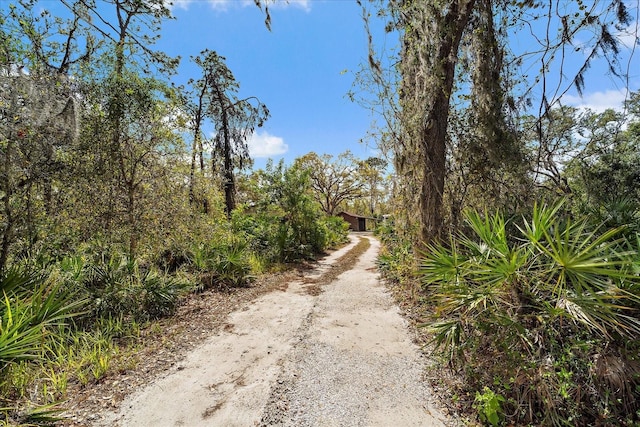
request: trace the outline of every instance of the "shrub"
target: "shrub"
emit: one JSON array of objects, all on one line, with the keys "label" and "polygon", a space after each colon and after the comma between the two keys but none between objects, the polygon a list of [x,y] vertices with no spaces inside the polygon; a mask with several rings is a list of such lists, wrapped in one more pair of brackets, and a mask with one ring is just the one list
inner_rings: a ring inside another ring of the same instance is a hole
[{"label": "shrub", "polygon": [[115,255],[97,264],[86,267],[88,271],[83,275],[81,284],[90,297],[92,306],[92,319],[103,317],[129,317],[139,321],[145,321],[169,315],[173,313],[187,285],[176,278],[164,276],[149,268],[141,268],[136,260],[132,260],[127,257]]},{"label": "shrub", "polygon": [[148,320],[155,319],[172,315],[175,311],[179,303],[181,296],[187,287],[187,284],[174,277],[165,277],[154,271],[148,270],[139,280],[140,286],[137,297],[139,303],[136,317],[140,320]]},{"label": "shrub", "polygon": [[191,259],[191,264],[198,274],[199,278],[196,290],[201,291],[211,288],[224,289],[231,287],[237,287],[246,285],[252,280],[252,263],[256,263],[256,258],[251,256],[247,243],[240,239],[230,238],[229,240],[215,243],[202,243],[194,249]]},{"label": "shrub", "polygon": [[36,358],[40,353],[47,334],[45,327],[57,325],[78,314],[87,302],[82,299],[77,299],[75,293],[71,290],[63,288],[62,284],[48,281],[46,275],[29,273],[19,268],[12,268],[0,275],[0,296],[3,300],[0,304],[0,373],[8,363]]},{"label": "shrub", "polygon": [[411,241],[399,234],[392,219],[388,219],[379,223],[375,233],[382,243],[382,249],[379,255],[377,262],[378,267],[385,278],[394,282],[402,284],[415,281],[416,276],[415,273],[416,267],[415,256]]},{"label": "shrub", "polygon": [[248,250],[258,255],[271,262],[275,262],[279,261],[275,241],[280,219],[274,216],[263,214],[254,214],[246,213],[240,209],[236,209],[232,214],[231,227],[233,234],[246,241]]},{"label": "shrub", "polygon": [[318,246],[318,251],[336,247],[341,244],[348,242],[349,225],[342,217],[328,216],[319,219],[319,224],[322,236],[322,244]]},{"label": "shrub", "polygon": [[188,250],[182,248],[176,244],[173,244],[163,249],[156,259],[155,263],[161,270],[167,273],[174,273],[183,266],[189,263],[189,255]]},{"label": "shrub", "polygon": [[478,390],[476,393],[474,403],[474,407],[478,412],[481,421],[491,424],[493,426],[498,426],[503,418],[502,409],[502,404],[505,398],[498,394],[495,394],[490,388],[485,386],[481,394]]},{"label": "shrub", "polygon": [[[467,213],[466,220],[471,232],[453,237],[448,244],[431,245],[423,256],[420,271],[424,286],[435,308],[434,322],[430,324],[436,345],[445,352],[451,365],[464,364],[463,373],[471,390],[481,390],[488,384],[493,384],[495,393],[504,396],[503,409],[510,422],[550,425],[595,423],[597,419],[620,424],[627,415],[633,418],[640,407],[640,365],[637,355],[640,332],[640,280],[633,268],[638,265],[637,247],[631,249],[626,241],[619,239],[620,229],[592,230],[587,220],[571,221],[558,214],[561,208],[560,204],[553,207],[535,206],[531,218],[516,225],[520,235],[509,236],[507,223],[500,214],[482,216],[476,212]],[[622,388],[614,384],[628,384]]]},{"label": "shrub", "polygon": [[211,267],[218,283],[224,287],[236,287],[246,285],[251,279],[251,265],[246,243],[235,241],[224,245],[218,246],[216,252],[211,261]]},{"label": "shrub", "polygon": [[[254,215],[249,240],[255,242],[256,238],[265,251],[260,253],[274,262],[292,262],[313,257],[317,253],[323,251],[329,243],[326,233],[327,228],[322,225],[322,217],[320,207],[312,198],[309,193],[311,187],[308,171],[296,165],[286,168],[282,161],[275,167],[272,162],[268,163],[264,171],[257,171],[255,178],[258,183],[258,194],[256,208],[259,214]],[[256,243],[251,243],[254,248]]]},{"label": "shrub", "polygon": [[[25,409],[11,401],[15,393],[19,397],[24,397],[26,388],[33,379],[31,364],[26,362],[40,360],[46,353],[48,344],[60,338],[57,333],[69,318],[76,316],[85,307],[86,301],[78,297],[74,291],[44,273],[31,273],[22,268],[12,267],[0,274],[0,405],[5,418],[11,424],[50,422],[54,420],[53,414],[60,411],[50,405],[38,406]],[[0,412],[0,425],[4,419]]]}]

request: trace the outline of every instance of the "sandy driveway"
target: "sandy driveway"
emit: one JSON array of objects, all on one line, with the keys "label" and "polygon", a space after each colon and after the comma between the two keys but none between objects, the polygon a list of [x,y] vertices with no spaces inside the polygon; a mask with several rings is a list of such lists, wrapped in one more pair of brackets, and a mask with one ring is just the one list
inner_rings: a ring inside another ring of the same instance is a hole
[{"label": "sandy driveway", "polygon": [[[353,237],[351,244],[324,259],[305,281],[290,282],[286,291],[264,295],[243,310],[232,313],[224,332],[212,336],[172,370],[123,402],[117,413],[106,414],[99,425],[142,426],[243,426],[266,425],[299,426],[441,426],[445,417],[431,407],[429,390],[421,379],[423,365],[419,351],[411,341],[404,322],[390,296],[380,283],[374,266],[380,243],[372,237]],[[309,278],[320,278],[335,261],[354,247],[359,238],[369,238],[372,244],[353,267],[323,287],[321,293],[310,292]]]}]

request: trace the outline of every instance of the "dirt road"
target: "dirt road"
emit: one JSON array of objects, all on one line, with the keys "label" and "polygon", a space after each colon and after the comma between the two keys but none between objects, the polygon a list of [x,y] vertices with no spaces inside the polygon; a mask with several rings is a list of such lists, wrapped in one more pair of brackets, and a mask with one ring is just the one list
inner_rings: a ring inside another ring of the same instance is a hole
[{"label": "dirt road", "polygon": [[[289,283],[285,291],[266,294],[242,310],[232,313],[224,331],[211,337],[169,372],[124,401],[117,412],[105,414],[98,425],[141,426],[249,426],[262,425],[303,426],[441,426],[445,419],[431,404],[430,390],[421,379],[424,364],[391,297],[380,283],[374,262],[379,249],[378,240],[368,237],[352,237],[351,244],[327,257],[303,280]],[[340,257],[351,251],[360,238],[370,238],[371,245],[352,268],[318,289],[318,284]]]}]

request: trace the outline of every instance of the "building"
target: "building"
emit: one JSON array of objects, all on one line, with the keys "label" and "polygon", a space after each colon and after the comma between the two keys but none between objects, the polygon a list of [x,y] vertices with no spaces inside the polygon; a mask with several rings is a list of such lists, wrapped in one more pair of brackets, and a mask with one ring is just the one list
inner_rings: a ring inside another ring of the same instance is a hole
[{"label": "building", "polygon": [[367,231],[367,220],[374,221],[376,220],[371,217],[367,217],[346,212],[342,211],[337,215],[343,219],[350,224],[349,225],[350,230],[357,231]]}]

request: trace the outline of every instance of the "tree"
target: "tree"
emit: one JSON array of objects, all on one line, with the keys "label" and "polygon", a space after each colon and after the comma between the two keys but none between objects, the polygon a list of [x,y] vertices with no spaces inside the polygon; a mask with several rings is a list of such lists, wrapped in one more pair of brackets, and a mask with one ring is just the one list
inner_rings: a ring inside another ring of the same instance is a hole
[{"label": "tree", "polygon": [[[153,50],[151,46],[159,37],[159,32],[163,21],[171,18],[171,13],[167,3],[163,0],[107,0],[103,2],[113,6],[112,10],[115,15],[115,23],[109,19],[108,10],[94,0],[61,0],[77,21],[81,21],[92,34],[96,33],[105,43],[107,50],[113,47],[114,63],[114,71],[117,76],[123,71],[129,61],[135,68],[142,69],[147,75],[153,66],[162,74],[170,74],[174,72],[179,62],[179,58],[171,58],[162,52]],[[140,58],[141,62],[137,63],[135,58]]]},{"label": "tree", "polygon": [[250,163],[251,159],[249,155],[247,140],[253,133],[256,127],[261,127],[269,115],[268,108],[255,97],[240,99],[236,98],[240,86],[224,62],[225,58],[220,56],[215,52],[206,50],[193,60],[203,70],[203,76],[199,81],[191,81],[197,93],[194,121],[194,138],[191,170],[195,171],[195,159],[196,151],[202,143],[202,126],[204,117],[211,120],[215,129],[215,135],[212,147],[212,171],[221,170],[225,200],[225,211],[229,217],[235,206],[235,182],[234,169],[242,169]]},{"label": "tree", "polygon": [[[192,99],[186,99],[185,104],[190,117],[191,130],[193,138],[189,179],[189,200],[192,205],[196,202],[196,165],[199,159],[199,165],[200,173],[203,174],[205,168],[203,142],[205,138],[203,129],[207,107],[207,101],[208,83],[212,77],[208,74],[215,71],[211,68],[205,67],[203,61],[199,56],[191,59],[202,68],[203,74],[202,78],[198,80],[190,79],[187,84],[192,88],[190,95]],[[208,213],[208,203],[205,197],[203,201],[204,212]]]},{"label": "tree", "polygon": [[402,133],[395,161],[399,175],[410,177],[411,182],[408,190],[416,194],[415,206],[419,210],[420,240],[429,241],[438,236],[443,227],[442,204],[446,171],[446,146],[448,117],[460,42],[470,20],[475,4],[475,0],[451,0],[442,5],[431,2],[401,1],[395,7],[399,25],[404,29],[400,67],[402,78],[399,90],[401,112]]},{"label": "tree", "polygon": [[369,213],[372,217],[376,211],[381,193],[380,186],[384,178],[383,173],[387,167],[387,163],[384,159],[377,157],[370,157],[360,163],[360,173],[362,174],[365,188],[369,198]]},{"label": "tree", "polygon": [[[111,22],[103,16],[103,12],[94,1],[79,0],[72,5],[63,1],[74,13],[79,3],[82,7],[83,20],[89,27],[103,36],[109,42],[101,59],[106,66],[104,80],[92,78],[92,93],[98,96],[92,99],[98,109],[93,117],[97,121],[89,124],[89,128],[101,128],[103,141],[96,145],[107,149],[102,178],[109,182],[109,191],[104,195],[108,200],[107,228],[109,234],[113,234],[110,218],[119,217],[120,198],[124,200],[129,256],[135,257],[140,236],[140,218],[137,206],[137,201],[142,183],[139,175],[147,162],[147,158],[156,154],[155,148],[161,143],[151,124],[158,121],[155,108],[160,92],[168,93],[157,80],[139,77],[137,72],[141,69],[148,73],[148,67],[155,66],[162,72],[169,73],[177,66],[177,60],[151,49],[163,20],[170,18],[170,12],[163,0],[113,0],[108,2],[114,7],[116,22]],[[142,62],[137,64],[134,59],[140,51]]]},{"label": "tree", "polygon": [[315,200],[319,203],[323,211],[328,215],[334,215],[341,203],[360,197],[362,193],[363,185],[362,176],[359,171],[360,166],[349,150],[335,157],[327,154],[320,156],[312,152],[296,160],[296,165],[308,171]]},{"label": "tree", "polygon": [[10,75],[0,76],[0,159],[0,202],[2,206],[0,234],[0,272],[5,268],[10,252],[10,247],[18,239],[25,239],[25,249],[31,247],[38,239],[38,225],[36,215],[44,216],[51,208],[51,182],[62,166],[59,151],[68,146],[76,135],[76,103],[67,81],[53,77],[44,76]]},{"label": "tree", "polygon": [[[169,96],[171,91],[161,82],[152,78],[145,78],[130,72],[124,72],[122,78],[114,76],[106,81],[98,83],[89,100],[92,105],[85,115],[81,151],[86,160],[80,172],[85,178],[89,188],[85,191],[93,195],[94,212],[103,209],[104,232],[115,238],[125,232],[129,256],[137,255],[139,242],[155,219],[150,217],[155,201],[153,190],[164,181],[169,173],[166,169],[172,157],[180,153],[182,145],[169,126],[166,119],[174,107]],[[114,116],[106,112],[112,111],[113,91],[121,91],[126,94],[116,111],[120,133],[117,146],[113,147]]]},{"label": "tree", "polygon": [[[93,43],[89,37],[85,37],[85,53],[77,53],[78,38],[83,37],[76,20],[54,20],[45,12],[35,18],[32,12],[33,3],[12,4],[0,12],[0,124],[0,152],[2,160],[0,167],[0,202],[3,208],[0,214],[0,271],[5,268],[14,243],[22,241],[22,250],[31,250],[42,236],[45,223],[52,223],[55,216],[52,184],[66,164],[63,160],[78,132],[78,117],[80,106],[77,89],[66,74],[71,66],[86,62],[93,50]],[[66,36],[61,40],[51,41],[56,31]]]},{"label": "tree", "polygon": [[[538,119],[543,118],[570,88],[584,89],[584,78],[589,67],[596,58],[605,57],[613,75],[624,76],[624,68],[615,55],[620,51],[612,29],[616,24],[621,28],[629,24],[630,18],[622,1],[617,0],[588,7],[581,2],[568,4],[554,0],[547,2],[517,2],[498,0],[466,0],[426,1],[396,0],[382,6],[381,15],[391,17],[387,28],[398,33],[401,41],[398,64],[401,79],[397,87],[399,111],[397,121],[389,130],[395,167],[401,181],[402,197],[411,211],[418,212],[415,220],[419,225],[418,241],[427,242],[437,238],[443,227],[443,199],[447,174],[447,144],[451,143],[452,94],[462,94],[463,107],[471,106],[472,142],[457,146],[470,152],[457,158],[463,160],[475,159],[474,152],[482,154],[474,169],[484,166],[483,179],[491,179],[491,169],[526,161],[522,145],[517,139],[517,129],[506,113],[513,109],[531,107],[533,87],[541,89]],[[508,46],[509,34],[524,29],[530,29],[533,42],[540,43],[540,49],[532,52],[512,52]],[[537,61],[542,64],[539,74],[525,81],[512,78],[518,67],[527,61]],[[382,81],[385,76],[381,62],[370,52],[369,63],[375,81]],[[588,51],[577,66],[566,59],[570,51]],[[516,83],[526,87],[521,97],[515,96],[512,89]],[[587,42],[575,48],[575,39],[590,37]],[[551,73],[556,73],[557,77],[551,85]],[[539,26],[531,25],[535,21],[547,24]],[[383,96],[390,92],[384,86]]]},{"label": "tree", "polygon": [[[640,209],[640,122],[637,115],[628,120],[625,114],[610,109],[600,113],[589,111],[582,116],[577,124],[577,132],[583,140],[581,147],[568,162],[564,175],[582,203],[592,210],[597,210],[599,206],[610,206],[622,200],[626,200],[626,208],[632,211]],[[640,97],[636,91],[627,103],[628,109],[632,112],[638,109]]]},{"label": "tree", "polygon": [[271,250],[275,250],[276,259],[281,262],[289,262],[308,257],[324,249],[324,235],[317,221],[321,215],[316,203],[310,195],[310,185],[309,170],[301,167],[300,162],[286,168],[282,160],[276,165],[269,159],[265,169],[255,172],[252,177],[257,191],[255,203],[259,208],[262,223],[270,223],[272,230],[269,237]]},{"label": "tree", "polygon": [[[179,109],[174,103],[175,92],[162,82],[175,71],[178,61],[152,48],[163,22],[172,16],[165,0],[60,0],[70,13],[65,17],[51,15],[34,0],[24,0],[0,8],[0,70],[2,74],[0,108],[3,179],[0,197],[6,213],[0,214],[3,264],[15,249],[32,249],[37,240],[47,236],[49,245],[70,238],[60,248],[71,242],[99,240],[107,244],[126,244],[130,256],[136,255],[150,223],[159,224],[172,216],[158,208],[182,210],[182,179],[172,174],[182,167],[176,160],[182,147],[181,135],[166,122]],[[218,111],[227,118],[228,132],[220,134],[219,150],[229,149],[238,133],[235,120],[240,109],[267,111],[247,98],[230,107],[218,96]],[[271,23],[267,5],[257,0],[256,5],[266,13],[266,24]],[[154,195],[173,195],[169,200],[151,200]],[[215,107],[210,103],[207,111],[213,114]],[[20,123],[11,120],[21,114]]]}]

